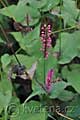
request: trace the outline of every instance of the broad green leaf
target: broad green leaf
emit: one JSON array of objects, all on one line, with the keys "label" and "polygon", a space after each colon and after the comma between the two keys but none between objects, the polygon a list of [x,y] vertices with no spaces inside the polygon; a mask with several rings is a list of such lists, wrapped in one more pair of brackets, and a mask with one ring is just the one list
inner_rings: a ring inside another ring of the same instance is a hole
[{"label": "broad green leaf", "polygon": [[63,72],[63,77],[67,79],[69,84],[80,94],[80,65],[72,65],[71,67],[71,71],[70,71],[65,67],[62,72]]},{"label": "broad green leaf", "polygon": [[12,96],[10,91],[7,91],[6,94],[5,94],[1,92],[0,93],[0,114],[4,108],[5,110],[8,105],[10,101]]},{"label": "broad green leaf", "polygon": [[33,55],[37,57],[40,57],[41,56],[40,52],[41,54],[40,47],[41,49],[41,45],[40,42],[41,44],[40,37],[40,25],[38,25],[35,29],[28,33],[24,36],[21,36],[23,35],[19,32],[15,32],[11,33],[16,39],[19,43],[19,44],[21,47],[21,48],[25,50],[28,54]]},{"label": "broad green leaf", "polygon": [[32,17],[37,18],[35,17],[40,17],[40,13],[39,13],[38,9],[28,6],[27,6],[25,2],[21,1],[17,3],[19,4],[17,5],[12,5],[8,7],[6,7],[0,10],[0,14],[2,14],[11,18],[12,18],[17,21],[20,22],[24,21],[26,15],[28,14]]},{"label": "broad green leaf", "polygon": [[54,84],[53,85],[51,93],[50,98],[54,98],[52,99],[57,98],[58,98],[58,97],[68,85],[68,83],[61,81],[62,82],[58,82]]},{"label": "broad green leaf", "polygon": [[[45,115],[47,115],[46,112],[44,108],[42,108],[41,104],[39,102],[29,102],[28,104],[27,103],[25,107],[27,110],[30,110],[31,112],[28,112],[29,114],[27,114],[26,112],[27,116],[25,118],[27,117],[27,118],[29,118],[29,120],[35,120],[36,117],[37,120],[45,120],[46,117]],[[32,108],[33,108],[33,109]],[[31,109],[32,109],[32,110]]]},{"label": "broad green leaf", "polygon": [[[0,14],[2,14],[9,17],[12,17],[14,12],[13,9],[15,10],[16,6],[15,5],[11,5],[11,6],[0,9]],[[10,12],[11,13],[8,12],[9,10]],[[8,10],[8,11],[7,12],[7,10]]]},{"label": "broad green leaf", "polygon": [[26,120],[27,117],[29,120],[35,120],[35,118],[38,120],[45,120],[46,117],[45,114],[46,113],[44,107],[43,109],[40,103],[35,101],[32,101],[27,103],[26,102],[25,106],[21,105],[19,107],[19,114],[15,115],[17,116],[12,115],[11,120]]},{"label": "broad green leaf", "polygon": [[18,97],[16,96],[12,96],[10,103],[11,104],[20,105],[20,101]]},{"label": "broad green leaf", "polygon": [[71,117],[75,120],[79,120],[80,118],[80,96],[76,95],[74,98],[69,104],[66,108],[67,112],[67,114],[66,115]]},{"label": "broad green leaf", "polygon": [[[13,14],[14,15],[16,20],[19,22],[23,21],[25,19],[26,11],[27,13],[26,4],[21,1],[22,2],[18,2],[18,4],[15,8]],[[12,8],[12,10],[13,10],[13,9]]]},{"label": "broad green leaf", "polygon": [[40,12],[38,10],[38,8],[37,10],[35,6],[35,8],[30,6],[27,6],[27,10],[31,17],[34,18],[40,18]]},{"label": "broad green leaf", "polygon": [[12,5],[8,7],[6,7],[0,10],[0,14],[2,14],[11,18],[13,18],[17,21],[19,22],[23,21],[26,14],[26,6],[23,2],[19,2],[18,5]]},{"label": "broad green leaf", "polygon": [[30,2],[29,0],[31,7],[32,5],[35,9],[35,5],[37,9],[38,7],[39,9],[45,6],[47,2],[46,0],[31,0]]},{"label": "broad green leaf", "polygon": [[12,87],[11,82],[7,79],[7,75],[4,73],[1,74],[0,88],[0,113],[1,111],[2,110],[6,108],[4,107],[7,107],[11,99],[12,95]]},{"label": "broad green leaf", "polygon": [[33,44],[30,43],[35,42],[35,40],[39,39],[40,29],[40,25],[38,26],[36,28],[25,35],[24,36],[19,32],[13,32],[11,33],[19,43],[21,47],[21,48],[25,49]]},{"label": "broad green leaf", "polygon": [[39,18],[31,18],[30,21],[29,25],[32,26],[34,26],[39,23]]},{"label": "broad green leaf", "polygon": [[11,91],[12,93],[12,86],[11,81],[8,80],[8,75],[7,74],[3,72],[2,74],[1,72],[1,76],[0,87],[0,91],[4,93],[4,95],[7,91]]},{"label": "broad green leaf", "polygon": [[40,34],[40,25],[38,25],[33,31],[29,33],[24,37],[24,41],[26,41],[27,47],[30,52],[30,54],[36,56],[37,58],[41,57],[41,53],[40,49],[41,47]]},{"label": "broad green leaf", "polygon": [[20,46],[23,50],[27,49],[26,46],[26,44],[24,40],[24,36],[20,33],[22,32],[13,32],[11,33],[15,38],[17,42],[18,42]]},{"label": "broad green leaf", "polygon": [[[59,64],[63,64],[68,63],[75,57],[80,55],[80,49],[79,51],[80,45],[80,31],[76,31],[76,32],[69,34],[71,33],[62,33],[61,36],[61,55],[60,59]],[[54,52],[59,52],[59,45],[60,43],[58,39],[57,42],[57,43],[54,49]]]},{"label": "broad green leaf", "polygon": [[67,101],[72,100],[75,95],[75,94],[70,91],[64,90],[59,94],[58,98],[62,101]]},{"label": "broad green leaf", "polygon": [[31,46],[28,48],[32,50],[30,51],[31,55],[34,55],[38,60],[42,55],[42,53],[40,49],[43,47],[41,47],[41,43],[40,39],[38,39],[34,41],[32,46]]},{"label": "broad green leaf", "polygon": [[46,0],[46,4],[42,9],[42,11],[48,11],[54,8],[59,4],[60,0]]},{"label": "broad green leaf", "polygon": [[66,24],[73,25],[76,23],[76,19],[79,11],[77,8],[75,1],[71,0],[63,0],[62,13],[62,14],[64,21],[65,26]]},{"label": "broad green leaf", "polygon": [[39,39],[40,31],[40,25],[38,25],[35,29],[28,33],[24,36],[24,41],[26,41],[26,44],[31,45],[32,42],[38,39]]},{"label": "broad green leaf", "polygon": [[10,63],[11,61],[11,56],[7,55],[9,54],[4,54],[1,58],[2,66],[4,70]]}]

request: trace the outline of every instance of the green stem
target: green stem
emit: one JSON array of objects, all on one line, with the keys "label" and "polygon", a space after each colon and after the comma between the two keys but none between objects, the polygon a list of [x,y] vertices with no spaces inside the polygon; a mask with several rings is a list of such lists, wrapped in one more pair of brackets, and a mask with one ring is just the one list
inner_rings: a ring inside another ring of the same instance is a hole
[{"label": "green stem", "polygon": [[[59,52],[61,56],[61,32],[60,32],[59,37]],[[60,19],[60,30],[62,29],[62,19]],[[61,13],[62,0],[60,0],[60,15]],[[60,56],[59,59],[60,61]]]},{"label": "green stem", "polygon": [[3,119],[7,120],[7,105],[4,111],[5,113],[5,117],[4,115],[5,118]]},{"label": "green stem", "polygon": [[21,48],[20,48],[15,52],[15,54],[19,54],[17,53],[21,51]]},{"label": "green stem", "polygon": [[62,32],[69,30],[71,30],[78,27],[77,26],[77,25],[70,27],[58,30],[51,33],[52,34],[54,34]]},{"label": "green stem", "polygon": [[[60,17],[60,28],[59,41],[59,51],[60,55],[58,59],[59,62],[61,55],[61,36],[62,24],[62,19]],[[60,2],[60,13],[61,15],[61,11],[62,7],[61,9],[62,4],[62,0]],[[58,63],[58,71],[60,69],[60,65]],[[60,75],[61,77],[61,72]]]},{"label": "green stem", "polygon": [[44,85],[45,83],[45,57],[44,59]]}]

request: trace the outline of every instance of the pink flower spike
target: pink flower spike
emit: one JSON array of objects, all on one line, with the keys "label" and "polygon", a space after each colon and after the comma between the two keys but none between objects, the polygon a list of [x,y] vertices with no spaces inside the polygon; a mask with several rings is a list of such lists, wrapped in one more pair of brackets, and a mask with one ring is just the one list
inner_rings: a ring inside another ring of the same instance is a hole
[{"label": "pink flower spike", "polygon": [[51,25],[50,24],[46,25],[48,24],[43,24],[41,28],[40,36],[41,38],[42,47],[43,51],[42,51],[45,59],[47,59],[49,54],[48,51],[49,53],[49,48],[51,48],[52,39],[51,36]]},{"label": "pink flower spike", "polygon": [[52,69],[50,69],[47,74],[45,84],[47,91],[50,92],[52,88],[52,78],[54,74],[54,70]]}]

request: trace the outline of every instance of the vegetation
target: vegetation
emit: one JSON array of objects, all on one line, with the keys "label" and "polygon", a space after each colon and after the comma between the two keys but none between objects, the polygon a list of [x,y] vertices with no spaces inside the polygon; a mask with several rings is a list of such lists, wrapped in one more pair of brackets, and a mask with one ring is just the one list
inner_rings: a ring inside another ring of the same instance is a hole
[{"label": "vegetation", "polygon": [[80,120],[80,0],[13,0],[15,1],[9,0],[0,0],[0,120]]}]

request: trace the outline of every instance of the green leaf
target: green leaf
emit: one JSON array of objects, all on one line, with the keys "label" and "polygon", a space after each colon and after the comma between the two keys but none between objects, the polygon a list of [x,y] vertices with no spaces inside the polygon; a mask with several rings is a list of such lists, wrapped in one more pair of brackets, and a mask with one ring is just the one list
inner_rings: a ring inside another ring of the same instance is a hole
[{"label": "green leaf", "polygon": [[52,99],[57,98],[58,98],[58,97],[68,85],[68,83],[61,81],[62,82],[58,82],[54,84],[53,85],[51,93],[50,98],[54,98]]},{"label": "green leaf", "polygon": [[0,114],[4,108],[5,109],[8,105],[10,101],[12,96],[10,91],[7,91],[6,94],[5,94],[1,92],[0,93]]},{"label": "green leaf", "polygon": [[27,117],[29,120],[35,120],[35,118],[38,120],[45,120],[45,116],[46,118],[45,113],[46,113],[44,107],[43,109],[40,103],[35,101],[31,101],[31,102],[26,103],[25,106],[21,105],[19,107],[19,114],[14,117],[14,114],[11,118],[11,120],[26,120]]},{"label": "green leaf", "polygon": [[18,42],[21,48],[25,50],[28,54],[33,55],[37,57],[40,57],[41,55],[41,51],[40,50],[41,46],[40,35],[40,25],[38,25],[35,29],[28,33],[24,36],[21,36],[23,35],[19,32],[15,32],[11,33],[16,39]]},{"label": "green leaf", "polygon": [[70,91],[64,90],[59,94],[58,98],[62,101],[67,101],[72,100],[75,94]]},{"label": "green leaf", "polygon": [[2,74],[1,72],[1,76],[0,87],[0,91],[4,93],[4,95],[7,91],[11,91],[12,93],[12,86],[11,81],[8,80],[8,75],[7,74],[3,72]]},{"label": "green leaf", "polygon": [[58,5],[60,1],[61,0],[46,0],[46,4],[42,9],[42,11],[48,11],[52,9]]},{"label": "green leaf", "polygon": [[24,36],[20,33],[22,32],[12,32],[11,35],[13,35],[18,43],[19,43],[20,47],[24,50],[26,49],[26,44],[24,40]]},{"label": "green leaf", "polygon": [[40,26],[39,24],[36,28],[27,34],[26,35],[25,37],[24,35],[24,42],[25,40],[27,45],[31,45],[32,42],[38,39],[39,39],[40,31]]},{"label": "green leaf", "polygon": [[11,57],[7,54],[4,54],[1,58],[2,66],[4,70],[8,65],[9,65],[11,61]]},{"label": "green leaf", "polygon": [[35,8],[30,6],[27,6],[27,10],[31,17],[34,18],[40,18],[40,12],[38,10],[38,8],[37,10],[35,6]]},{"label": "green leaf", "polygon": [[24,20],[24,16],[26,15],[26,6],[23,2],[19,2],[18,5],[12,5],[8,7],[6,7],[0,10],[0,14],[2,14],[11,18],[17,19],[15,20],[19,22],[20,22]]},{"label": "green leaf", "polygon": [[67,79],[69,84],[80,94],[80,65],[72,65],[71,67],[71,71],[70,71],[65,67],[62,72],[63,72],[63,77]]},{"label": "green leaf", "polygon": [[2,14],[11,18],[15,18],[13,19],[19,22],[25,21],[24,20],[26,15],[28,14],[32,17],[37,18],[35,17],[40,17],[40,13],[39,13],[38,9],[31,7],[26,5],[26,2],[20,1],[20,3],[19,1],[17,5],[12,5],[4,8],[0,10],[0,14]]},{"label": "green leaf", "polygon": [[77,8],[75,1],[71,0],[63,0],[62,13],[61,13],[63,17],[65,26],[66,24],[70,25],[74,25],[76,23],[76,19],[78,15],[79,10]]},{"label": "green leaf", "polygon": [[80,96],[76,95],[74,98],[69,104],[66,108],[67,112],[67,114],[66,115],[71,117],[75,120],[79,120],[80,116]]},{"label": "green leaf", "polygon": [[31,18],[29,24],[30,26],[34,26],[39,23],[39,18]]},{"label": "green leaf", "polygon": [[29,111],[29,115],[28,113],[26,117],[30,120],[35,120],[35,118],[38,120],[45,120],[46,116],[45,115],[46,113],[44,108],[42,108],[40,103],[38,102],[28,102],[30,103],[26,104],[25,108],[26,106],[28,110],[28,107],[30,111],[30,108],[34,108],[33,109],[31,113]]},{"label": "green leaf", "polygon": [[11,82],[7,79],[7,75],[4,73],[1,74],[0,88],[0,113],[4,108],[5,110],[6,105],[7,107],[11,99],[12,95],[12,87]]},{"label": "green leaf", "polygon": [[[4,15],[9,17],[11,17],[11,15],[13,15],[14,11],[12,11],[14,9],[15,10],[16,6],[15,5],[12,5],[8,7],[2,8],[2,9],[0,9],[0,14]],[[9,13],[8,11],[12,11],[12,12]],[[9,10],[7,11],[7,10]]]},{"label": "green leaf", "polygon": [[30,2],[29,0],[31,7],[32,5],[35,9],[35,5],[37,9],[38,7],[39,9],[45,6],[47,2],[46,0],[31,0]]},{"label": "green leaf", "polygon": [[[80,45],[80,31],[76,31],[76,32],[69,34],[71,33],[62,33],[61,36],[61,55],[60,59],[59,64],[64,64],[68,63],[75,57],[80,55],[80,49],[79,51]],[[54,49],[54,52],[58,52],[59,50],[59,40],[57,40],[57,43]]]}]

